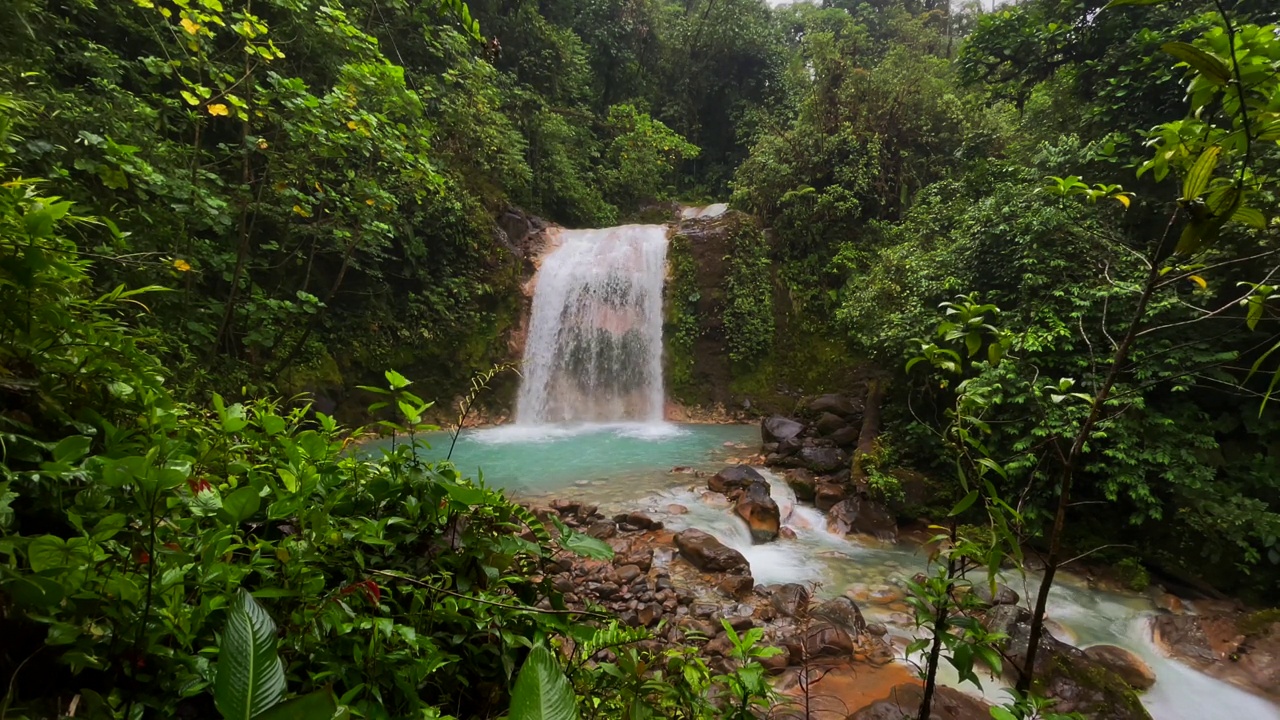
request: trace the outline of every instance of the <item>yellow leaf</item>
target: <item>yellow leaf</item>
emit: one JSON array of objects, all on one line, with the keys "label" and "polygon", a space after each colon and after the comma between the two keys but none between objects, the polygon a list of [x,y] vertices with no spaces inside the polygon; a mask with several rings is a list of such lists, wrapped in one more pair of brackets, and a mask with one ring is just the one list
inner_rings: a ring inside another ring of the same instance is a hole
[{"label": "yellow leaf", "polygon": [[1207,289],[1207,284],[1205,280],[1201,277],[1197,275],[1192,275],[1188,277],[1188,279],[1198,285],[1202,289]]},{"label": "yellow leaf", "polygon": [[323,193],[324,191],[322,187],[318,181],[315,182],[315,187],[317,191],[318,192]]},{"label": "yellow leaf", "polygon": [[225,104],[215,103],[207,106],[207,110],[211,116],[225,116],[229,115],[229,109]]},{"label": "yellow leaf", "polygon": [[1122,204],[1126,209],[1130,207],[1131,200],[1129,196],[1124,194],[1118,194],[1112,197]]},{"label": "yellow leaf", "polygon": [[370,206],[374,206],[375,204],[375,200],[371,198],[366,200],[366,204]]},{"label": "yellow leaf", "polygon": [[195,35],[200,30],[200,26],[192,21],[188,18],[185,17],[181,19],[180,23],[183,28],[188,34]]},{"label": "yellow leaf", "polygon": [[191,270],[191,265],[186,261],[182,259],[175,259],[172,263],[173,267],[177,270],[181,272],[187,272]]},{"label": "yellow leaf", "polygon": [[299,205],[295,204],[292,208],[294,212],[300,216],[305,217],[309,217],[310,213]]},{"label": "yellow leaf", "polygon": [[348,128],[352,130],[356,130],[357,129],[357,125],[355,121],[348,121],[346,124]]},{"label": "yellow leaf", "polygon": [[257,142],[257,146],[259,150],[264,150],[268,148],[268,142],[264,139],[259,139]]}]

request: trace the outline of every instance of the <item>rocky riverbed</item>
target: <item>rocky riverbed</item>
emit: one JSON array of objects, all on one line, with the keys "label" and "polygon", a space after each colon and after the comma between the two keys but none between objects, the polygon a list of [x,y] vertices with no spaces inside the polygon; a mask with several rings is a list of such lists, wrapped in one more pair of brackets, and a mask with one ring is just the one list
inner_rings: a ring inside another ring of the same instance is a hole
[{"label": "rocky riverbed", "polygon": [[[857,405],[827,398],[823,414],[764,420],[765,455],[754,455],[744,447],[734,463],[713,474],[675,468],[673,474],[686,476],[691,486],[680,494],[653,498],[629,511],[606,513],[587,501],[545,501],[534,511],[610,543],[615,553],[612,561],[560,558],[550,579],[571,607],[604,606],[626,623],[655,630],[646,648],[657,651],[676,644],[695,645],[717,672],[732,669],[731,643],[721,621],[738,631],[760,627],[764,643],[783,650],[765,663],[785,701],[773,716],[873,720],[899,717],[902,710],[919,706],[919,684],[903,653],[909,636],[921,634],[904,599],[906,570],[886,578],[883,566],[860,570],[851,562],[832,588],[806,582],[757,581],[748,556],[793,542],[797,532],[825,532],[834,537],[857,536],[870,545],[894,543],[900,535],[896,520],[901,511],[879,503],[843,469],[833,469],[825,454],[838,453],[846,467],[850,452],[839,445],[858,421]],[[1156,639],[1169,655],[1258,695],[1276,697],[1280,624],[1268,615],[1186,601],[1166,594],[1156,600],[1161,612],[1153,621]],[[1064,618],[1052,617],[1036,664],[1037,686],[1057,703],[1056,709],[1103,720],[1152,717],[1139,698],[1162,681],[1147,660],[1126,648],[1079,639]],[[987,609],[979,617],[989,629],[1006,634],[1004,671],[992,684],[1013,683],[1019,659],[1025,655],[1030,615],[1016,589],[1001,585],[995,592],[979,589]],[[948,688],[940,693],[933,718],[990,718],[987,699]],[[744,540],[735,548],[689,519],[710,514],[744,526]],[[817,420],[839,414],[843,426],[828,418],[820,432],[813,429]],[[779,475],[755,469],[771,464]]]}]

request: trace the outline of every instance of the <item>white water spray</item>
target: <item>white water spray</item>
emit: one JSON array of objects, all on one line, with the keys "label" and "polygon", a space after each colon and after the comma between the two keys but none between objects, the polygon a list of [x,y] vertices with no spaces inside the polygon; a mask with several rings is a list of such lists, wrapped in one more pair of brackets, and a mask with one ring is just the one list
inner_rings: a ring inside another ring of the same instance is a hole
[{"label": "white water spray", "polygon": [[662,345],[662,299],[667,241],[665,225],[631,225],[604,229],[562,231],[563,244],[546,257],[538,275],[523,366],[524,378],[519,392],[516,415],[518,424],[632,422],[661,422],[663,418]]}]

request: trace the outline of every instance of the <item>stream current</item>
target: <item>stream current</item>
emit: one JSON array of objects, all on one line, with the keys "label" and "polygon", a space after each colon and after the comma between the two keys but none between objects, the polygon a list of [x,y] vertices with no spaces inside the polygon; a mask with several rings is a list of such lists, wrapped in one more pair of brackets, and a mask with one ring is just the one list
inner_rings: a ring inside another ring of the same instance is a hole
[{"label": "stream current", "polygon": [[[746,526],[719,496],[705,492],[706,475],[753,453],[759,446],[758,427],[740,425],[680,425],[668,423],[621,423],[600,425],[514,425],[463,432],[452,456],[459,469],[520,499],[538,501],[559,497],[597,504],[604,513],[643,509],[676,530],[695,527],[710,533],[748,558],[757,584],[794,582],[819,584],[818,597],[832,597],[853,589],[878,597],[897,594],[901,580],[926,569],[926,557],[910,544],[885,545],[829,534],[821,511],[797,502],[786,483],[762,468],[787,525],[796,531],[796,538],[753,546]],[[1150,619],[1157,611],[1149,596],[1092,590],[1081,578],[1061,573],[1050,598],[1049,613],[1059,637],[1079,647],[1108,643],[1131,650],[1148,663],[1158,680],[1141,698],[1155,720],[1280,720],[1280,706],[1162,655],[1151,640]],[[869,621],[884,621],[894,635],[905,636],[911,628],[887,603],[859,602]],[[1001,578],[1024,598],[1035,593],[1038,577],[1013,575]],[[983,693],[991,700],[1005,701],[1000,684],[984,681]],[[431,457],[442,458],[448,450],[448,437],[434,436]],[[956,685],[967,692],[980,692],[971,685]]]}]

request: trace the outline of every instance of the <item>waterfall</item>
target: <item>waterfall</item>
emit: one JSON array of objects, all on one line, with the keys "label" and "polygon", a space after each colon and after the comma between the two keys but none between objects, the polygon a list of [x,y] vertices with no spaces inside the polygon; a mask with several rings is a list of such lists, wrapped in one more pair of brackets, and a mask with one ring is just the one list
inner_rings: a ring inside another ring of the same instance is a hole
[{"label": "waterfall", "polygon": [[668,228],[660,225],[630,225],[605,229],[561,231],[562,244],[544,259],[537,278],[522,370],[524,377],[517,400],[517,424],[602,422],[659,422],[663,419],[662,344],[662,296]]}]

